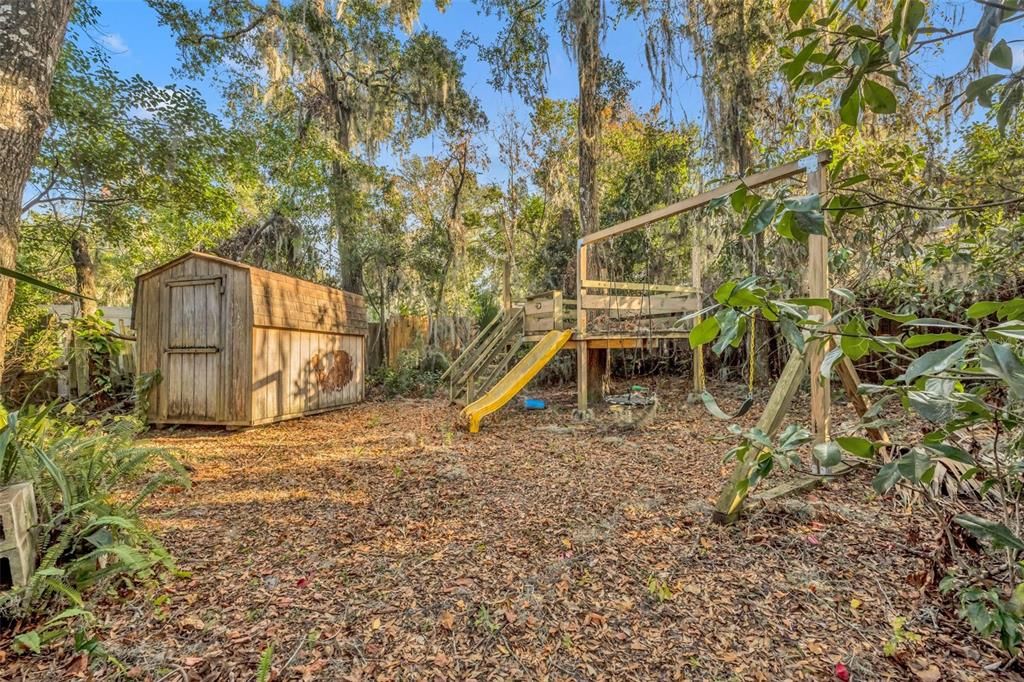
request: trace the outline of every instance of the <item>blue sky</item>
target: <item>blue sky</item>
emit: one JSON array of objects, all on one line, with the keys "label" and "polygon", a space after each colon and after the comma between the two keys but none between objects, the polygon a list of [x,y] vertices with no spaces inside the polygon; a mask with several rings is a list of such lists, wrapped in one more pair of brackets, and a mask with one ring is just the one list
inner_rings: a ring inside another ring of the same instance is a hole
[{"label": "blue sky", "polygon": [[[105,46],[111,55],[111,64],[124,76],[139,74],[159,85],[187,82],[172,73],[178,63],[178,53],[170,29],[158,24],[156,13],[142,0],[95,0],[101,15],[98,29],[90,30],[89,38]],[[639,111],[646,111],[660,101],[646,67],[642,29],[636,22],[624,21],[610,29],[603,46],[606,53],[624,62],[629,77],[638,83],[632,94],[633,105]],[[453,0],[444,13],[438,12],[432,2],[424,2],[420,25],[440,34],[453,46],[464,30],[471,30],[485,41],[496,32],[497,19],[481,16],[472,0]],[[494,91],[488,84],[489,66],[478,60],[474,49],[465,52],[465,86],[479,100],[492,123],[498,121],[505,111],[513,111],[522,119],[529,114],[519,97]],[[557,98],[574,98],[577,91],[575,68],[566,54],[556,30],[553,8],[549,13],[549,32],[552,37],[549,59],[548,95]],[[662,111],[676,121],[699,120],[701,115],[701,97],[696,82],[677,75],[671,111]],[[967,63],[971,46],[970,36],[949,43],[943,54],[924,66],[929,74],[950,73]],[[981,6],[973,0],[948,0],[940,5],[944,13],[961,18],[961,26],[973,26]],[[218,110],[223,102],[219,90],[208,81],[189,82],[203,94],[211,109]],[[440,151],[435,138],[417,142],[413,152],[424,154]],[[1021,24],[1000,33],[1008,39],[1021,38]],[[1017,56],[1024,62],[1024,43],[1017,43]],[[493,160],[493,140],[486,140]]]},{"label": "blue sky", "polygon": [[[200,90],[212,110],[220,109],[223,101],[218,88],[209,81],[187,81],[172,74],[178,63],[178,51],[169,28],[159,25],[156,13],[142,0],[96,0],[101,13],[98,28],[89,31],[85,40],[92,40],[104,46],[111,56],[111,65],[125,76],[137,73],[159,85],[186,82]],[[659,102],[658,93],[653,86],[644,61],[642,29],[634,22],[623,22],[610,29],[604,44],[608,53],[626,63],[629,77],[639,83],[632,95],[633,106],[639,111],[646,111]],[[444,13],[438,12],[432,2],[425,2],[420,20],[421,26],[439,33],[453,46],[465,30],[471,30],[485,41],[494,35],[498,26],[496,18],[481,16],[472,0],[453,0]],[[490,67],[478,59],[474,48],[465,50],[465,86],[479,100],[492,123],[498,121],[507,110],[523,118],[528,115],[526,107],[517,96],[493,90],[487,81]],[[568,57],[555,30],[554,11],[549,18],[552,42],[549,58],[548,95],[557,98],[574,98],[578,90],[575,67]],[[672,119],[678,121],[700,117],[700,94],[695,82],[678,82],[673,98]],[[440,152],[437,139],[429,138],[416,143],[412,151],[421,154]],[[485,140],[492,160],[495,156],[493,140]]]}]

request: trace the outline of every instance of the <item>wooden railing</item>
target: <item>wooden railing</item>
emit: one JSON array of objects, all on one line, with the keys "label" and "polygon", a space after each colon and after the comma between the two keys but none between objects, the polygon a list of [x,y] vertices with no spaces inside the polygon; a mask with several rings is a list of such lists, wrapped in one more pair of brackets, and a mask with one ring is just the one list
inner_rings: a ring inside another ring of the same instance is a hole
[{"label": "wooden railing", "polygon": [[573,299],[565,299],[561,291],[557,290],[534,295],[527,298],[524,307],[525,318],[524,327],[525,336],[538,336],[553,330],[562,330],[575,326],[577,301]]},{"label": "wooden railing", "polygon": [[639,334],[670,331],[684,332],[692,328],[692,323],[679,324],[679,319],[697,311],[700,306],[699,291],[693,286],[619,282],[600,280],[583,280],[579,307],[585,311],[586,328],[582,331],[587,335],[604,334]]},{"label": "wooden railing", "polygon": [[523,343],[524,310],[521,306],[497,315],[473,340],[442,376],[441,381],[448,380],[450,401],[465,404],[474,400],[500,378]]}]

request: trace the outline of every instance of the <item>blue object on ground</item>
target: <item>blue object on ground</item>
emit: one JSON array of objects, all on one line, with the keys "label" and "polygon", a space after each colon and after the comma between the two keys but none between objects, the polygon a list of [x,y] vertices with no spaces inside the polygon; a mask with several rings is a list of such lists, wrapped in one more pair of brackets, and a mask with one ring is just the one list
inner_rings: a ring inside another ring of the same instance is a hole
[{"label": "blue object on ground", "polygon": [[541,399],[531,398],[524,398],[524,408],[528,410],[536,410],[545,409],[546,405],[545,401]]}]

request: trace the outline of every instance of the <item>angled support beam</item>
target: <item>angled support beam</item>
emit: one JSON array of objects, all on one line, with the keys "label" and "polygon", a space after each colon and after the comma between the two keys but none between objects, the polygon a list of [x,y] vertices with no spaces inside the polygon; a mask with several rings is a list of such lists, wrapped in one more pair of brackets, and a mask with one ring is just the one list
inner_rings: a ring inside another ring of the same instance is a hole
[{"label": "angled support beam", "polygon": [[[807,372],[808,364],[803,353],[793,350],[782,372],[781,376],[756,426],[771,438],[778,431]],[[750,452],[743,461],[738,461],[729,480],[721,492],[712,518],[716,523],[727,524],[735,521],[742,509],[747,492],[747,482],[760,452]]]}]

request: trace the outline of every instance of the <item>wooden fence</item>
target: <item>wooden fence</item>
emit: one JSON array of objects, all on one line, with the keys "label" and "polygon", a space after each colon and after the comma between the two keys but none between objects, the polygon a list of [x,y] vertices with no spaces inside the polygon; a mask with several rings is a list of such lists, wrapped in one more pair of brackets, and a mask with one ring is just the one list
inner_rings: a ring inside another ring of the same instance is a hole
[{"label": "wooden fence", "polygon": [[433,318],[423,315],[391,316],[384,327],[378,322],[370,322],[367,340],[367,354],[368,368],[372,371],[386,364],[390,368],[397,368],[403,354],[411,353],[421,361],[429,348],[437,350],[450,359],[458,355],[475,333],[475,323],[468,318],[456,317]]},{"label": "wooden fence", "polygon": [[[65,399],[90,393],[88,368],[76,365],[73,347],[73,336],[70,332],[69,326],[72,319],[78,314],[77,305],[67,304],[49,305],[50,312],[58,319],[61,349],[57,370],[57,391],[59,396]],[[121,377],[134,377],[137,371],[137,356],[134,338],[134,332],[131,327],[131,308],[126,306],[100,306],[104,319],[112,324],[116,333],[122,338],[123,352],[114,361],[114,371]]]}]

